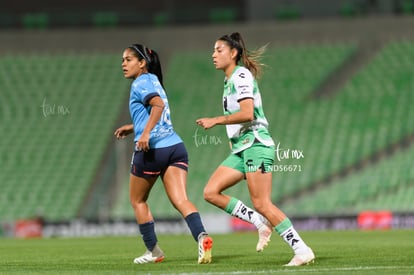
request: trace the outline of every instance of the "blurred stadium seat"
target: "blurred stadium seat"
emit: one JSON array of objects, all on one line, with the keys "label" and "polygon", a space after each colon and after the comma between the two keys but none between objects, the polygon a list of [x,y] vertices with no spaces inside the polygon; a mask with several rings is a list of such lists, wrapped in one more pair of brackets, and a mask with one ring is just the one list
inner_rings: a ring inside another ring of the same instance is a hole
[{"label": "blurred stadium seat", "polygon": [[[1,141],[0,149],[2,172],[0,176],[0,184],[2,191],[2,207],[0,207],[0,219],[5,220],[30,217],[38,215],[50,220],[70,219],[76,217],[93,179],[108,142],[113,125],[119,113],[120,103],[129,93],[119,68],[113,65],[119,63],[119,56],[100,54],[85,55],[79,54],[35,55],[4,56],[0,57],[0,89],[2,93],[1,109],[2,130],[8,132]],[[125,96],[121,94],[124,90]]]},{"label": "blurred stadium seat", "polygon": [[[406,41],[394,41],[386,45],[366,67],[355,75],[335,98],[329,100],[336,108],[326,116],[318,118],[326,122],[326,117],[333,118],[335,123],[326,124],[315,139],[322,142],[311,143],[320,151],[325,149],[328,153],[324,162],[321,157],[311,160],[314,164],[312,169],[329,168],[318,176],[320,177],[356,163],[380,151],[414,133],[413,112],[410,106],[414,99],[412,91],[414,87],[414,67],[408,60],[414,58],[414,43]],[[346,210],[353,213],[366,207],[383,208],[395,211],[408,211],[406,200],[401,200],[401,208],[396,202],[388,206],[382,202],[382,197],[394,197],[396,192],[406,188],[408,193],[412,188],[413,176],[407,177],[409,163],[408,156],[412,155],[412,145],[409,150],[400,152],[386,160],[367,168],[327,187],[318,189],[308,197],[302,198],[293,203],[282,204],[289,212],[298,214],[302,211],[307,213],[315,214],[324,212],[331,213],[342,213]],[[390,191],[389,186],[393,186],[398,183],[398,187]],[[316,154],[307,154],[310,158]]]},{"label": "blurred stadium seat", "polygon": [[287,202],[283,206],[286,211],[294,215],[333,215],[338,213],[345,214],[354,214],[366,210],[389,210],[399,212],[412,211],[413,207],[412,202],[412,197],[414,194],[414,175],[411,168],[411,159],[414,152],[414,145],[408,149],[400,152],[389,158],[383,159],[376,164],[366,168],[316,191],[293,202]]},{"label": "blurred stadium seat", "polygon": [[[414,114],[410,104],[414,101],[414,71],[412,63],[414,59],[414,41],[409,39],[389,39],[367,64],[353,74],[341,89],[320,97],[312,96],[321,84],[353,55],[360,45],[352,42],[310,40],[270,46],[263,61],[267,66],[260,84],[265,112],[270,123],[270,130],[276,141],[280,153],[301,150],[305,157],[297,159],[292,156],[276,161],[276,165],[296,165],[296,171],[274,171],[272,199],[290,215],[353,214],[364,209],[402,211],[413,211],[414,207],[410,200],[414,195],[413,174],[409,166],[413,150],[409,137],[414,134]],[[19,54],[3,53],[0,57],[0,128],[4,134],[0,142],[0,189],[0,221],[40,215],[52,221],[76,218],[87,201],[97,175],[104,169],[101,165],[105,154],[113,144],[111,140],[114,126],[120,113],[128,113],[120,107],[127,102],[129,83],[122,78],[119,54],[98,53],[88,54],[81,53]],[[221,114],[223,74],[214,70],[211,60],[211,51],[203,49],[172,51],[164,68],[165,83],[171,107],[174,126],[186,144],[190,159],[188,186],[189,198],[205,213],[220,211],[203,201],[203,188],[212,172],[229,153],[224,126],[205,131],[194,125],[197,118]],[[115,189],[110,218],[134,218],[128,199],[128,183],[126,179]],[[170,204],[161,183],[157,182],[149,201],[155,217],[171,217],[180,215]],[[250,203],[245,182],[230,189],[228,193]],[[161,25],[170,19],[162,15],[156,25]],[[226,22],[233,20],[232,15],[224,13]],[[402,149],[388,152],[390,147]],[[192,33],[185,29],[186,38]],[[342,41],[353,41],[345,37]],[[149,39],[154,36],[142,36]]]}]

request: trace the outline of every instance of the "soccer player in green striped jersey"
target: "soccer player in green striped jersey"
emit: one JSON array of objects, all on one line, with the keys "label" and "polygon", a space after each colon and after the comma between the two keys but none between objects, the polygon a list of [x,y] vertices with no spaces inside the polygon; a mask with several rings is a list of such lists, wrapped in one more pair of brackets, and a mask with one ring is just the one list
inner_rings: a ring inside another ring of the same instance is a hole
[{"label": "soccer player in green striped jersey", "polygon": [[[271,202],[272,176],[271,170],[275,157],[275,146],[272,138],[268,130],[268,122],[264,114],[260,92],[256,79],[260,76],[262,65],[259,60],[266,47],[253,52],[248,51],[240,34],[236,32],[219,38],[215,43],[212,58],[216,69],[224,71],[225,77],[224,82],[223,105],[224,115],[210,118],[200,118],[195,122],[206,130],[217,125],[225,125],[231,146],[231,153],[221,164],[210,178],[204,190],[204,198],[210,203],[224,210],[232,215],[255,225],[259,233],[259,241],[255,250],[260,251],[268,244],[273,228],[293,250],[294,256],[287,266],[297,266],[307,264],[314,261],[315,256],[312,250],[302,239],[287,216],[276,206]],[[248,189],[255,210],[251,209],[238,199],[222,193],[223,191],[244,179],[247,180]]]}]

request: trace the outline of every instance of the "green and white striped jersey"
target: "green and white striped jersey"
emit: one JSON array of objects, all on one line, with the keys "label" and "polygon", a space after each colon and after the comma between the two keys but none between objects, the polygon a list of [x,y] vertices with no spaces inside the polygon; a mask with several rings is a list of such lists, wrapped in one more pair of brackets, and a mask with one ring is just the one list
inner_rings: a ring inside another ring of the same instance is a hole
[{"label": "green and white striped jersey", "polygon": [[223,104],[224,114],[229,115],[240,111],[240,106],[239,102],[244,99],[251,98],[254,102],[254,120],[248,122],[237,124],[232,124],[226,125],[227,134],[232,144],[232,152],[237,153],[248,148],[257,140],[267,146],[273,146],[274,144],[273,140],[268,131],[268,122],[264,114],[260,92],[257,83],[252,74],[247,68],[241,66],[237,66],[229,79],[225,79],[224,85]]}]

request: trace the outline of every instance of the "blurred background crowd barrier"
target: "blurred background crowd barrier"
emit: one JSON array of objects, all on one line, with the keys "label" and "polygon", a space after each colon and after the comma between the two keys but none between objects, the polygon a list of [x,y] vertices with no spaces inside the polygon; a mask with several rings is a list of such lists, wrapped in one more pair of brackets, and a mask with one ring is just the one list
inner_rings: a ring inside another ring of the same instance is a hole
[{"label": "blurred background crowd barrier", "polygon": [[[201,117],[221,114],[222,73],[215,71],[211,61],[212,48],[216,39],[222,35],[236,31],[241,32],[250,50],[268,43],[268,49],[263,61],[267,66],[260,84],[265,112],[270,123],[270,131],[277,143],[276,162],[273,168],[273,201],[295,220],[301,229],[346,229],[350,228],[379,229],[414,227],[414,171],[411,166],[414,153],[414,61],[414,0],[394,0],[232,1],[112,1],[0,1],[0,130],[3,134],[0,140],[0,233],[8,236],[37,235],[58,235],[113,231],[95,230],[95,224],[105,224],[115,232],[130,233],[135,220],[128,199],[129,163],[133,146],[131,137],[117,142],[112,135],[115,128],[130,121],[128,110],[129,81],[124,79],[121,70],[122,50],[133,43],[144,43],[160,53],[175,128],[186,144],[190,158],[188,185],[189,196],[196,204],[212,231],[250,230],[248,226],[236,222],[203,200],[202,190],[210,175],[229,152],[224,127],[205,131],[196,127],[195,120]],[[185,230],[179,215],[169,203],[161,184],[156,184],[150,202],[155,217],[170,224],[159,229]],[[246,202],[250,202],[245,184],[241,183],[228,192]],[[382,226],[366,225],[379,220]]]},{"label": "blurred background crowd barrier", "polygon": [[339,0],[335,1],[325,0],[231,0],[223,1],[215,0],[194,2],[189,0],[169,0],[147,1],[119,0],[120,1],[103,0],[99,1],[95,0],[88,1],[70,0],[52,1],[54,0],[32,1],[14,0],[16,1],[2,1],[2,8],[0,14],[0,28],[28,28],[90,27],[95,26],[102,27],[133,26],[142,25],[155,26],[221,23],[238,22],[236,23],[269,20],[290,20],[329,17],[352,17],[376,15],[397,15],[412,14],[414,10],[414,4],[412,0]]}]

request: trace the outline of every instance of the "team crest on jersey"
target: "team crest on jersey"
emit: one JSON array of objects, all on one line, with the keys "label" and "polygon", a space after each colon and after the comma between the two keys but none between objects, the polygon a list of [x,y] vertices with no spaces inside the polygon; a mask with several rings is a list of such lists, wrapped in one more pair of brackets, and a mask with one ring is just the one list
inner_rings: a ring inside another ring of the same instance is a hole
[{"label": "team crest on jersey", "polygon": [[250,142],[250,140],[251,139],[247,138],[243,140],[242,143],[242,144],[246,144]]}]

